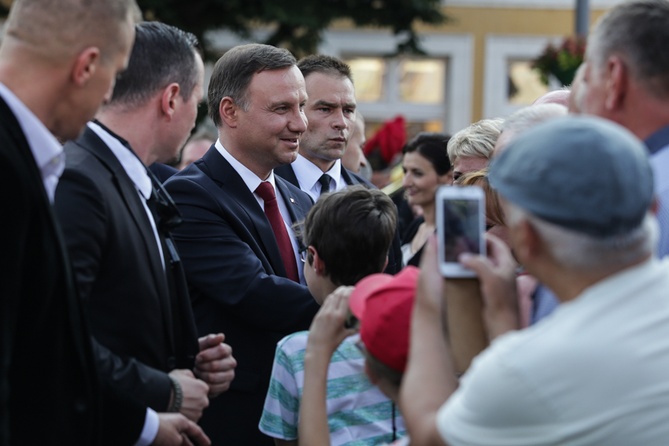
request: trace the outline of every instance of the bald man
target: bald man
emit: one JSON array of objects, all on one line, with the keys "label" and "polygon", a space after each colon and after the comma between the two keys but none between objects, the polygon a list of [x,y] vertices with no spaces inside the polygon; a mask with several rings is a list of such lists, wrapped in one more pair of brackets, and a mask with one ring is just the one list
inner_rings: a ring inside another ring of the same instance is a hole
[{"label": "bald man", "polygon": [[179,414],[157,415],[109,386],[98,375],[87,324],[73,282],[69,261],[51,205],[64,162],[60,142],[77,137],[87,120],[91,119],[105,97],[109,96],[115,77],[125,68],[134,38],[134,25],[140,16],[135,0],[15,0],[7,20],[0,52],[0,164],[4,167],[0,180],[0,201],[3,205],[3,227],[6,236],[0,240],[0,400],[0,445],[116,445],[181,444],[186,433],[197,444],[208,444],[208,439],[196,425]]}]

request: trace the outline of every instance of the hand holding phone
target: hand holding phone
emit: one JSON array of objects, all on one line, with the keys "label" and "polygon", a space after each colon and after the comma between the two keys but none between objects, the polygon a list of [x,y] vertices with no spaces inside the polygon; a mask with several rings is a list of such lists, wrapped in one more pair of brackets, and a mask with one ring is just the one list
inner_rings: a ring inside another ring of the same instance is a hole
[{"label": "hand holding phone", "polygon": [[442,186],[437,190],[436,201],[436,216],[439,247],[439,268],[442,275],[449,278],[467,278],[476,277],[475,273],[458,262],[458,256],[465,252],[485,255],[485,192],[478,186]]}]

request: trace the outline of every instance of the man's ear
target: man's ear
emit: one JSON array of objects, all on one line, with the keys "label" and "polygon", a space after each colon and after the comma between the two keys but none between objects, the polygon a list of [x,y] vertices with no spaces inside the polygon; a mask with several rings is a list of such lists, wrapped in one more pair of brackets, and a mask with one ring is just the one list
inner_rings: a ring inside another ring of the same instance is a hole
[{"label": "man's ear", "polygon": [[95,73],[101,58],[99,48],[95,47],[87,47],[76,57],[71,74],[74,84],[81,87],[85,86]]},{"label": "man's ear", "polygon": [[624,60],[618,56],[612,56],[608,59],[606,68],[608,76],[606,87],[606,93],[605,106],[607,110],[616,110],[622,108],[629,86],[629,80],[630,82],[628,68]]},{"label": "man's ear", "polygon": [[514,253],[517,257],[520,263],[526,263],[540,254],[543,245],[543,241],[534,227],[528,220],[522,220],[514,226],[511,230],[515,232],[513,236],[513,243]]},{"label": "man's ear", "polygon": [[238,115],[240,110],[238,106],[235,102],[231,97],[225,96],[227,97],[222,98],[219,104],[219,115],[222,121],[225,122],[228,127],[232,128],[236,128],[237,126]]},{"label": "man's ear", "polygon": [[313,260],[311,265],[314,269],[317,275],[322,276],[325,274],[325,264],[319,254],[315,247],[310,245],[307,249],[308,249],[308,255],[312,257]]},{"label": "man's ear", "polygon": [[161,97],[161,110],[164,115],[170,120],[171,120],[175,113],[180,93],[180,87],[178,83],[172,83],[164,88]]}]

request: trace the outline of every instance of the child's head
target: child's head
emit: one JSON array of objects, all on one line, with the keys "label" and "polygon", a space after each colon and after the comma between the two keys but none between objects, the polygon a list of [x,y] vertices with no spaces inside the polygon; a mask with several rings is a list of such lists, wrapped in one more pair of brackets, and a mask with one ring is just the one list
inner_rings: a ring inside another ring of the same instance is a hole
[{"label": "child's head", "polygon": [[411,316],[414,301],[419,270],[412,266],[408,266],[394,276],[383,274],[375,274],[362,279],[356,286],[349,299],[350,310],[360,321],[360,337],[365,351],[367,371],[372,382],[378,385],[381,390],[392,398],[399,388],[402,376],[406,368],[408,353]]},{"label": "child's head", "polygon": [[[305,263],[305,277],[310,290],[317,301],[322,302],[327,294],[325,290],[343,285],[354,285],[365,276],[383,271],[387,262],[388,253],[396,231],[397,213],[396,206],[386,194],[378,190],[366,188],[362,186],[353,186],[334,193],[323,195],[311,209],[306,218],[302,233],[302,240],[307,249]],[[328,282],[330,286],[322,286],[323,281]]]}]

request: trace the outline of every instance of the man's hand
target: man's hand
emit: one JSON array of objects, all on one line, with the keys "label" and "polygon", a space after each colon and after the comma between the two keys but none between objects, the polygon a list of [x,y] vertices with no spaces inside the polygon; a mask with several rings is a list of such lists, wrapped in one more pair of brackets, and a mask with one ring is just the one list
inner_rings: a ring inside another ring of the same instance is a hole
[{"label": "man's hand", "polygon": [[232,349],[229,345],[224,343],[225,336],[220,333],[218,334],[212,334],[199,338],[199,345],[200,351],[195,360],[195,376],[206,382],[209,386],[209,397],[212,398],[228,390],[232,381],[235,376],[234,370],[237,364],[232,354]]},{"label": "man's hand", "polygon": [[203,381],[196,378],[190,370],[182,369],[177,369],[168,374],[177,380],[181,386],[183,394],[183,401],[179,412],[186,416],[190,420],[197,422],[202,415],[203,410],[210,404],[207,396],[209,389],[208,385]]},{"label": "man's hand", "polygon": [[486,234],[488,257],[466,254],[460,256],[459,261],[465,266],[476,272],[481,284],[481,291],[484,303],[483,314],[489,336],[491,340],[500,335],[520,327],[516,286],[516,270],[517,264],[513,257],[509,248],[501,239],[490,234]]},{"label": "man's hand", "polygon": [[183,415],[176,413],[158,413],[160,423],[156,437],[152,444],[158,446],[190,446],[194,445],[207,446],[211,444],[210,440],[198,425],[184,417]]}]

